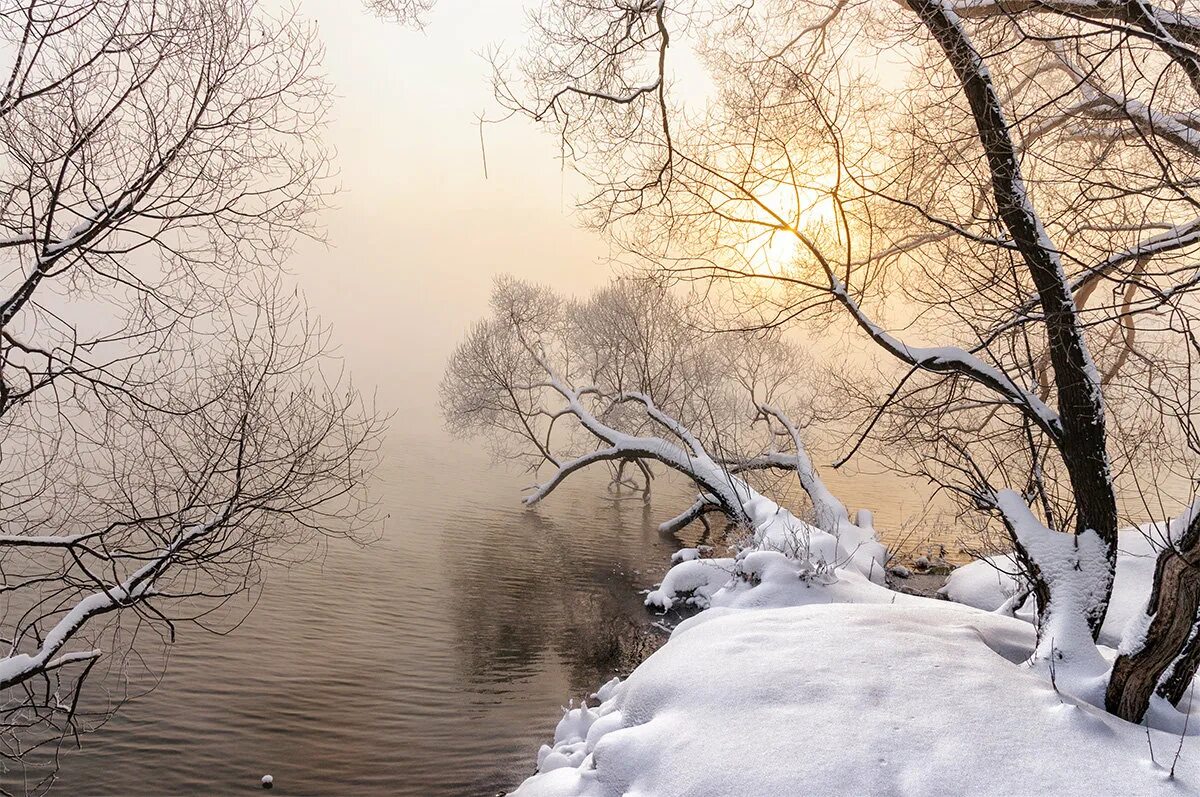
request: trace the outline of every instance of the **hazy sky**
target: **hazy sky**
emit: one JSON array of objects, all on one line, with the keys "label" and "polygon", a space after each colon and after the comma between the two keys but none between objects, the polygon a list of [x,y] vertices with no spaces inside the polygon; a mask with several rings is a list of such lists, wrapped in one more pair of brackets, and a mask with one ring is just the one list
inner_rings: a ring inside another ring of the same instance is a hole
[{"label": "hazy sky", "polygon": [[373,18],[354,0],[301,0],[301,13],[317,21],[326,47],[326,71],[337,92],[326,139],[336,149],[341,191],[321,217],[330,245],[302,244],[291,264],[314,309],[334,326],[334,336],[362,388],[378,385],[381,405],[399,412],[394,426],[421,428],[440,423],[435,406],[436,387],[446,357],[469,323],[484,314],[492,275],[505,272],[550,283],[566,291],[579,291],[603,281],[611,272],[603,257],[607,249],[597,234],[581,229],[572,215],[573,195],[580,184],[561,172],[554,138],[521,118],[485,128],[489,179],[483,177],[476,113],[497,110],[488,86],[488,68],[480,53],[491,44],[520,44],[526,26],[523,1],[441,0],[424,31],[415,31]]}]

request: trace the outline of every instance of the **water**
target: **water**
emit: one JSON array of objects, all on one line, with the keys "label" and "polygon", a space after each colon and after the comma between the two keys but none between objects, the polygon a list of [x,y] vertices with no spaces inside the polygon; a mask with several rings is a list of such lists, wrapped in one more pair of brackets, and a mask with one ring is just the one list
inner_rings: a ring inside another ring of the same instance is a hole
[{"label": "water", "polygon": [[96,734],[85,737],[83,751],[64,754],[55,793],[87,795],[229,794],[258,789],[261,775],[273,774],[276,794],[485,795],[512,787],[531,772],[538,744],[550,739],[562,704],[583,697],[626,665],[612,649],[625,633],[624,618],[648,620],[638,592],[658,581],[678,543],[658,533],[655,524],[688,501],[683,486],[667,485],[650,513],[640,500],[612,500],[597,477],[566,484],[537,512],[523,510],[518,501],[528,475],[504,471],[466,446],[433,439],[393,438],[380,471],[382,510],[391,514],[380,540],[366,548],[338,543],[320,560],[271,573],[256,609],[238,629],[221,637],[184,627],[158,688],[131,702]]},{"label": "water", "polygon": [[[658,478],[653,502],[613,499],[598,472],[569,481],[534,511],[523,510],[518,499],[530,477],[495,466],[476,449],[438,437],[392,436],[379,473],[381,509],[390,515],[379,541],[365,548],[338,542],[321,559],[271,573],[253,614],[223,637],[185,626],[157,687],[127,705],[97,733],[85,737],[83,749],[64,754],[55,793],[85,795],[222,795],[257,790],[262,774],[274,775],[277,795],[491,795],[513,787],[531,772],[538,746],[551,738],[560,707],[627,669],[644,653],[644,627],[653,620],[642,607],[640,591],[658,582],[679,542],[656,531],[657,523],[689,504],[692,493],[684,484]],[[886,543],[919,549],[928,537],[957,553],[958,539],[918,521],[929,495],[919,484],[874,476],[825,474],[832,488],[853,506],[873,507]],[[155,683],[143,669],[129,687],[143,692]],[[227,624],[241,616],[242,605],[223,618]],[[694,544],[700,531],[693,528],[685,543]]]}]

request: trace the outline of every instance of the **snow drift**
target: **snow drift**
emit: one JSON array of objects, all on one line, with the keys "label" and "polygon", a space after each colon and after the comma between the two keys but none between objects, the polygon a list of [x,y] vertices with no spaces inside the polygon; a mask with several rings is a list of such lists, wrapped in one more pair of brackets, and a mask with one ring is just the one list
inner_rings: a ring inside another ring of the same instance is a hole
[{"label": "snow drift", "polygon": [[814,794],[831,795],[1026,794],[1095,795],[1100,783],[1105,793],[1140,795],[1195,794],[1200,787],[1200,772],[1188,738],[1172,779],[1168,775],[1181,737],[1133,726],[1060,692],[1032,670],[1014,665],[1031,655],[1035,642],[1033,628],[1020,620],[915,597],[909,605],[832,605],[753,610],[712,609],[680,625],[669,642],[622,683],[605,686],[598,706],[573,709],[559,725],[553,746],[542,749],[539,772],[514,793],[519,797],[711,797]]},{"label": "snow drift", "polygon": [[514,793],[519,797],[700,797],[811,794],[834,795],[1018,794],[1095,795],[1099,783],[1105,792],[1135,795],[1190,794],[1200,792],[1199,726],[1161,700],[1150,714],[1154,730],[1128,723],[1103,711],[1103,677],[1122,635],[1145,605],[1156,554],[1152,526],[1124,535],[1113,605],[1094,661],[1082,669],[1031,666],[1038,642],[1026,608],[1008,613],[1018,588],[1011,560],[974,563],[956,571],[943,591],[957,603],[895,593],[882,584],[887,551],[876,541],[868,512],[824,532],[756,493],[746,508],[755,525],[745,545],[731,557],[705,558],[686,548],[646,603],[661,610],[689,604],[706,610],[677,627],[668,643],[622,682],[613,680],[592,697],[597,703],[569,709],[538,757],[538,771]]}]

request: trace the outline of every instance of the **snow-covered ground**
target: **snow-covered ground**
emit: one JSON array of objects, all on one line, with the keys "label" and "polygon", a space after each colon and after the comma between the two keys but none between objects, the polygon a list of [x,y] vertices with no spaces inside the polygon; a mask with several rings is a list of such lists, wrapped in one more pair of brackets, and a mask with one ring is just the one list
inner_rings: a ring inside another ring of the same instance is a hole
[{"label": "snow-covered ground", "polygon": [[600,796],[863,795],[1195,794],[1200,781],[1195,739],[1187,739],[1173,781],[1168,774],[1180,737],[1129,725],[1059,693],[1039,675],[1018,665],[1033,648],[1033,628],[1021,621],[923,598],[908,605],[840,604],[752,610],[713,609],[680,625],[669,642],[621,684],[608,687],[598,707],[573,709],[559,725],[553,749],[542,749],[540,771],[515,793],[521,797]]},{"label": "snow-covered ground", "polygon": [[[1111,602],[1099,639],[1100,643],[1116,648],[1120,643],[1124,632],[1135,615],[1140,613],[1151,588],[1158,549],[1155,544],[1165,539],[1166,530],[1160,525],[1150,525],[1139,528],[1122,529],[1119,536],[1118,557]],[[1018,592],[1018,584],[1014,575],[1018,570],[1011,554],[976,561],[955,570],[941,591],[949,600],[989,611],[1015,611],[1017,617],[1033,622],[1033,601],[1026,601],[1022,606],[1012,607],[1013,599]]]},{"label": "snow-covered ground", "polygon": [[[707,609],[676,628],[669,641],[622,682],[612,681],[595,694],[592,705],[569,709],[538,757],[538,772],[514,793],[520,797],[628,797],[796,795],[1033,795],[1162,795],[1200,793],[1200,724],[1159,705],[1154,729],[1128,724],[1095,707],[1095,684],[1027,666],[1036,642],[1032,625],[1003,606],[1017,586],[985,562],[957,570],[945,592],[959,603],[899,594],[882,585],[883,550],[874,542],[867,514],[829,534],[804,523],[759,495],[754,498],[755,535],[735,558],[701,559],[686,551],[646,603],[659,608],[688,603]],[[1112,646],[1144,602],[1153,566],[1152,534],[1130,532],[1123,542],[1113,606],[1102,642]]]}]

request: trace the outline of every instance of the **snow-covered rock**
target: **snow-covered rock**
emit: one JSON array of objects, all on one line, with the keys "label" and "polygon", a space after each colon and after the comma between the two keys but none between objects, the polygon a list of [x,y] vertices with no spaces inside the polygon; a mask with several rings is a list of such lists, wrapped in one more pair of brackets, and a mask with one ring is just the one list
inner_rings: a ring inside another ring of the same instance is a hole
[{"label": "snow-covered rock", "polygon": [[952,572],[938,592],[951,601],[988,611],[995,611],[1010,601],[1017,592],[1019,585],[1015,575],[1017,566],[1011,553],[979,559],[957,568]]},{"label": "snow-covered rock", "polygon": [[702,557],[699,548],[683,548],[672,554],[671,561],[675,563],[698,560]]}]

